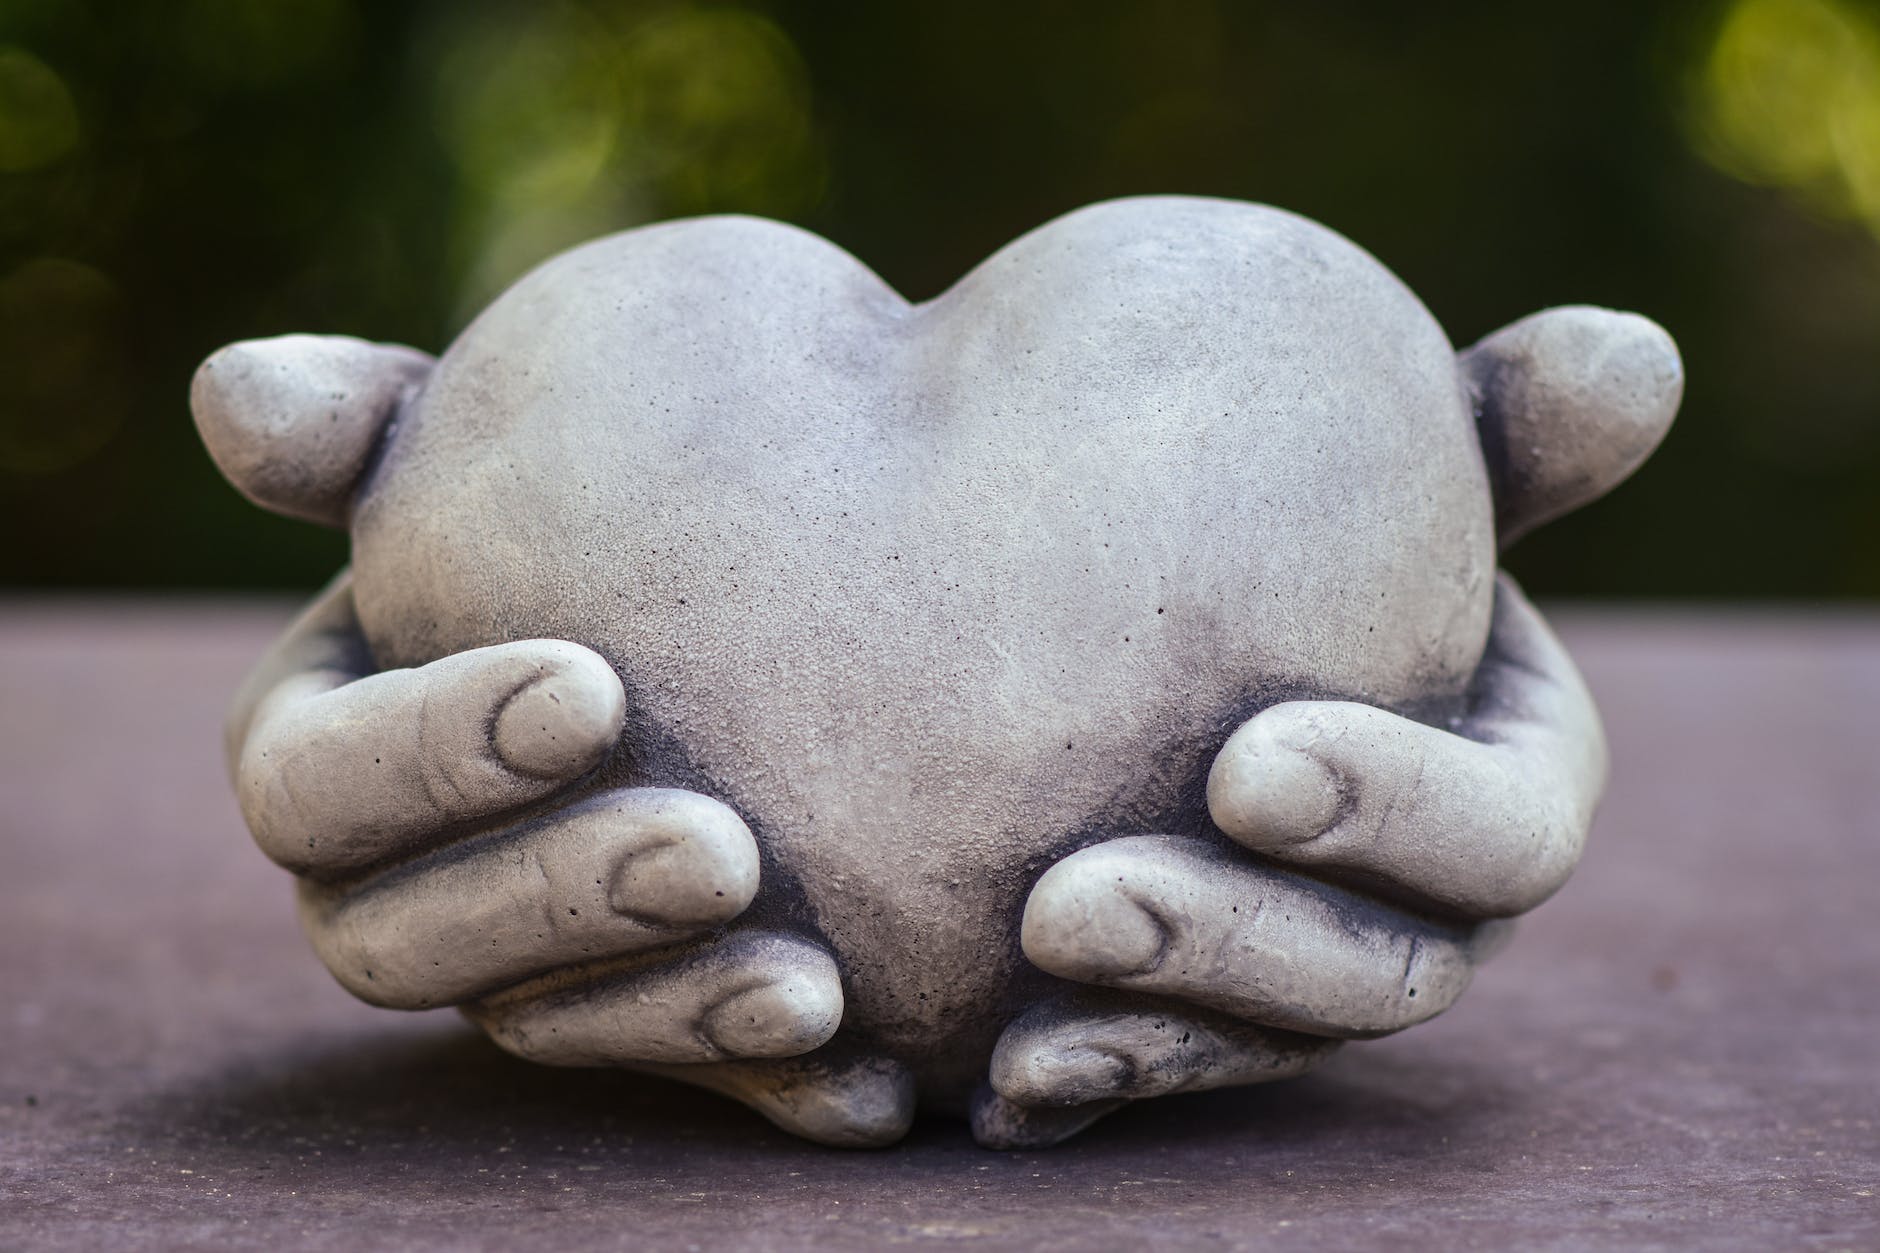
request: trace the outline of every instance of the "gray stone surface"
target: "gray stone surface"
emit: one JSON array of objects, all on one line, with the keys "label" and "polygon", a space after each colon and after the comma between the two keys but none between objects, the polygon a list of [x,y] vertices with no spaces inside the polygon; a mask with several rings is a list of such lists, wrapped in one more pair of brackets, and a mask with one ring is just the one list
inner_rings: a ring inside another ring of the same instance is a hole
[{"label": "gray stone surface", "polygon": [[[1668,336],[1638,316],[1574,307],[1528,317],[1461,356],[1410,291],[1358,247],[1297,215],[1229,201],[1150,196],[1087,207],[1025,234],[933,301],[911,307],[849,255],[804,231],[748,218],[695,219],[625,232],[552,259],[497,300],[414,386],[414,353],[389,348],[379,377],[361,341],[291,338],[234,345],[205,363],[192,395],[206,441],[235,482],[271,508],[328,519],[350,489],[354,568],[295,634],[236,716],[237,789],[263,849],[306,878],[301,909],[321,956],[365,1000],[409,1008],[457,1001],[524,1057],[718,1066],[679,1072],[758,1102],[778,1123],[834,1144],[892,1140],[922,1102],[973,1116],[986,1140],[1036,1142],[1084,1125],[1115,1101],[1293,1073],[1326,1057],[1323,1039],[1381,1035],[1433,1017],[1457,998],[1496,931],[1475,924],[1530,909],[1572,871],[1605,768],[1596,715],[1548,629],[1494,570],[1497,541],[1598,495],[1649,453],[1675,412],[1682,372]],[[378,413],[383,446],[359,437]]]},{"label": "gray stone surface", "polygon": [[0,615],[0,1248],[669,1249],[1090,1248],[1870,1249],[1880,1244],[1880,1023],[1874,971],[1880,970],[1880,617],[1722,612],[1557,614],[1605,712],[1617,762],[1609,798],[1572,887],[1533,913],[1456,1009],[1413,1033],[1348,1047],[1318,1072],[1293,1082],[1134,1106],[1048,1154],[976,1150],[958,1122],[922,1121],[900,1149],[862,1154],[821,1149],[775,1131],[752,1113],[653,1078],[528,1066],[446,1013],[398,1017],[357,1004],[322,971],[293,921],[290,883],[251,846],[212,748],[227,691],[285,620],[285,610],[227,604],[107,600],[8,604]]},{"label": "gray stone surface", "polygon": [[845,1026],[960,1102],[980,1079],[1023,961],[1009,937],[1030,888],[1049,863],[1096,835],[1190,832],[1202,818],[1195,787],[1234,725],[1278,698],[1333,695],[1391,706],[1458,699],[1487,639],[1495,551],[1489,493],[1451,345],[1414,296],[1367,255],[1319,226],[1250,205],[1168,199],[1101,205],[1055,221],[1002,250],[934,303],[914,310],[848,254],[806,231],[753,219],[686,221],[618,235],[563,254],[502,295],[455,343],[391,436],[353,515],[355,600],[380,664],[407,667],[480,646],[544,636],[593,647],[628,681],[627,730],[608,783],[689,787],[726,800],[756,826],[772,867],[749,921],[819,930],[845,964]]}]

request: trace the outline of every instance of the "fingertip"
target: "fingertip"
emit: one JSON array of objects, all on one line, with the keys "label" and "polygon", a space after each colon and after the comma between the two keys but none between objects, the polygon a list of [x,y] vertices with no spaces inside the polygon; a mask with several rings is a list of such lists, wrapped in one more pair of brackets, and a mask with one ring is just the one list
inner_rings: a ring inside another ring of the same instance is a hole
[{"label": "fingertip", "polygon": [[1249,721],[1232,735],[1214,761],[1207,783],[1207,801],[1214,824],[1239,843],[1255,849],[1272,849],[1315,839],[1335,824],[1344,805],[1343,788],[1331,767],[1303,746],[1312,736],[1293,715],[1291,706],[1279,706]]},{"label": "fingertip", "polygon": [[1032,1106],[1012,1100],[987,1085],[982,1085],[971,1100],[970,1125],[975,1142],[982,1148],[998,1151],[1015,1151],[1047,1148],[1067,1140],[1126,1103],[1122,1100],[1102,1100],[1076,1106]]},{"label": "fingertip", "polygon": [[831,1147],[864,1149],[888,1147],[904,1138],[912,1128],[917,1097],[913,1074],[897,1064],[885,1062],[852,1075],[846,1089],[819,1089],[793,1111],[796,1133]]},{"label": "fingertip", "polygon": [[989,1084],[1002,1097],[1022,1105],[1064,1107],[1116,1096],[1127,1087],[1135,1071],[1129,1058],[1107,1049],[1080,1044],[1065,1045],[1048,1038],[1013,1039],[1009,1036],[1001,1039],[989,1066]]},{"label": "fingertip", "polygon": [[701,1033],[721,1052],[731,1058],[781,1058],[805,1054],[830,1041],[841,1023],[844,1001],[839,976],[831,958],[820,950],[804,947],[790,957],[797,969],[778,972],[769,980],[725,998],[706,1012],[700,1023]]},{"label": "fingertip", "polygon": [[1596,499],[1624,480],[1650,455],[1668,431],[1682,397],[1685,373],[1675,342],[1659,325],[1640,315],[1589,306],[1567,306],[1542,311],[1495,332],[1461,355],[1462,367],[1476,394],[1482,445],[1496,504],[1497,530],[1504,547],[1533,528]]},{"label": "fingertip", "polygon": [[1683,361],[1674,340],[1664,328],[1649,318],[1633,312],[1604,311],[1611,324],[1606,369],[1613,379],[1613,397],[1620,411],[1617,417],[1636,432],[1635,440],[1655,446],[1672,422],[1682,398],[1684,383]]},{"label": "fingertip", "polygon": [[198,430],[213,460],[228,479],[255,503],[286,515],[340,528],[346,525],[354,488],[400,403],[421,384],[433,365],[431,357],[403,346],[375,344],[344,336],[288,335],[227,345],[204,361],[191,380],[190,401]]},{"label": "fingertip", "polygon": [[1021,945],[1030,962],[1049,973],[1079,981],[1100,982],[1153,972],[1161,962],[1170,941],[1167,929],[1128,891],[1129,867],[1100,847],[1075,854],[1052,866],[1034,887],[1026,903],[1021,926]]},{"label": "fingertip", "polygon": [[734,1097],[787,1132],[832,1148],[884,1148],[902,1139],[912,1127],[918,1097],[913,1076],[906,1066],[886,1057],[837,1055],[826,1059],[821,1056],[763,1061],[717,1063],[713,1066],[661,1068],[658,1073],[698,1083]]},{"label": "fingertip", "polygon": [[532,641],[542,652],[539,674],[510,695],[497,713],[491,738],[497,755],[513,772],[537,779],[574,778],[594,768],[606,757],[619,737],[625,714],[625,694],[618,677],[603,659],[586,648],[558,641]]},{"label": "fingertip", "polygon": [[759,886],[761,867],[755,839],[734,809],[712,798],[680,789],[647,789],[596,801],[635,817],[634,830],[650,834],[651,842],[631,844],[614,869],[607,899],[618,913],[653,919],[670,926],[720,926],[748,908]]}]

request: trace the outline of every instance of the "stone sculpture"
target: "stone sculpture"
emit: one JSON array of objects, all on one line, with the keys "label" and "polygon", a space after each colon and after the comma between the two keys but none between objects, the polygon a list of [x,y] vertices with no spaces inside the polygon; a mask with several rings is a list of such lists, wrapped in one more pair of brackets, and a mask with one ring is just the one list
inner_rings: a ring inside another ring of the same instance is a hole
[{"label": "stone sculpture", "polygon": [[236,701],[227,747],[244,814],[263,850],[295,874],[312,944],[342,985],[376,1005],[459,1006],[507,1050],[548,1064],[636,1066],[737,1096],[789,1130],[832,1145],[885,1145],[905,1133],[917,1105],[968,1114],[987,1145],[1049,1144],[1132,1098],[1298,1075],[1344,1040],[1404,1029],[1452,1004],[1504,924],[1553,893],[1574,866],[1604,778],[1605,748],[1589,696],[1545,624],[1495,566],[1497,545],[1597,496],[1635,469],[1667,430],[1683,385],[1674,344],[1646,319],[1592,308],[1557,308],[1516,323],[1458,356],[1419,301],[1374,259],[1324,227],[1264,206],[1167,196],[1096,204],[1024,235],[932,302],[910,305],[833,244],[776,222],[714,217],[631,230],[554,258],[495,301],[442,357],[345,338],[298,336],[230,345],[202,365],[191,395],[202,437],[227,477],[262,506],[351,531],[354,562],[265,659]]}]

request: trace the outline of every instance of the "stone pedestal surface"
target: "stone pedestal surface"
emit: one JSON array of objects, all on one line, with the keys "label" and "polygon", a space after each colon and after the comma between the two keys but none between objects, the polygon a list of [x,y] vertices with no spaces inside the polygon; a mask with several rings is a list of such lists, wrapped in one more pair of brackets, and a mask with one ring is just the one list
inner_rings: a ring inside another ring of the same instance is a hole
[{"label": "stone pedestal surface", "polygon": [[960,1124],[924,1122],[901,1148],[879,1153],[832,1152],[793,1139],[733,1104],[630,1074],[541,1069],[507,1058],[449,1012],[403,1018],[357,1004],[326,977],[295,931],[289,880],[249,845],[220,771],[219,722],[225,695],[289,612],[285,604],[119,599],[0,603],[0,1248],[101,1249],[205,1245],[283,1248],[964,1248],[1880,1248],[1880,616],[1715,610],[1553,610],[1606,715],[1617,766],[1581,872],[1530,919],[1453,1012],[1402,1037],[1350,1047],[1321,1072],[1290,1084],[1150,1102],[1049,1153],[997,1154],[974,1148]]}]

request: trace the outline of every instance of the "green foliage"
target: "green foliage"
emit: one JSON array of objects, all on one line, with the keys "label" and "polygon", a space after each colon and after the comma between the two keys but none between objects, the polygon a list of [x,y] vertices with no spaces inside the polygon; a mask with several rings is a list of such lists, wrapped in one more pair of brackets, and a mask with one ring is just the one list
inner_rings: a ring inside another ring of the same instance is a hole
[{"label": "green foliage", "polygon": [[1667,5],[1290,5],[1193,0],[875,5],[798,0],[0,0],[0,526],[0,585],[310,586],[344,559],[344,538],[259,514],[221,483],[194,439],[184,401],[194,363],[224,340],[294,330],[333,330],[439,349],[480,303],[538,260],[579,239],[672,215],[733,210],[779,216],[829,234],[914,298],[932,295],[1009,237],[1081,202],[1118,194],[1173,190],[1267,200],[1318,218],[1367,245],[1423,296],[1461,344],[1538,307],[1578,300],[1638,309],[1664,322],[1684,347],[1691,381],[1681,425],[1633,486],[1522,544],[1512,564],[1543,594],[1880,595],[1880,16],[1853,0],[1749,0]]}]

